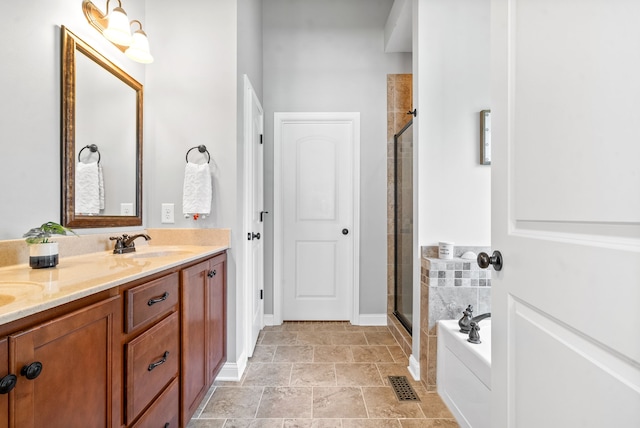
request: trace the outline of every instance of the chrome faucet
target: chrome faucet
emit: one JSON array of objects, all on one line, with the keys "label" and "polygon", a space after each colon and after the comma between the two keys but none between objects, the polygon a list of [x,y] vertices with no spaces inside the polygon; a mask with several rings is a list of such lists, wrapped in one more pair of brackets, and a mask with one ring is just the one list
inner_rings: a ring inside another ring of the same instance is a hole
[{"label": "chrome faucet", "polygon": [[111,237],[108,239],[116,241],[115,246],[113,252],[115,254],[122,254],[124,253],[135,252],[135,247],[134,240],[140,237],[144,238],[147,241],[151,239],[151,237],[145,234],[138,234],[131,236],[124,234],[120,237]]},{"label": "chrome faucet", "polygon": [[480,328],[479,326],[479,322],[484,319],[492,317],[490,311],[489,313],[485,313],[472,318],[470,324],[470,328],[468,342],[475,344],[480,344],[481,342],[479,332]]}]

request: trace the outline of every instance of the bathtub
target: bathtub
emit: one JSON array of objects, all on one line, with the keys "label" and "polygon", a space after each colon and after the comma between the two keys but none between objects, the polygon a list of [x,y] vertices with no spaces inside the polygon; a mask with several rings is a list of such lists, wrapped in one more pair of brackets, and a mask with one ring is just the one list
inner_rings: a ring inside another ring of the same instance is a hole
[{"label": "bathtub", "polygon": [[460,333],[457,320],[444,320],[438,321],[437,332],[437,391],[452,413],[461,427],[484,428],[490,428],[491,363],[491,319],[486,319],[479,323],[481,344],[472,344],[467,341],[469,335]]}]

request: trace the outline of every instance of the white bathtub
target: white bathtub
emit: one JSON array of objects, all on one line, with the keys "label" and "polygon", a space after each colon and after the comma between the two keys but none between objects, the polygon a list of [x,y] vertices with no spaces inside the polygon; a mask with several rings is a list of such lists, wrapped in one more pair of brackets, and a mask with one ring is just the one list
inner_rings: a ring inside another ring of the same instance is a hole
[{"label": "white bathtub", "polygon": [[479,322],[481,344],[472,344],[467,341],[469,335],[460,333],[457,320],[446,320],[438,321],[437,342],[437,388],[438,392],[451,411],[461,427],[484,428],[490,428],[491,363],[491,319],[486,319]]}]

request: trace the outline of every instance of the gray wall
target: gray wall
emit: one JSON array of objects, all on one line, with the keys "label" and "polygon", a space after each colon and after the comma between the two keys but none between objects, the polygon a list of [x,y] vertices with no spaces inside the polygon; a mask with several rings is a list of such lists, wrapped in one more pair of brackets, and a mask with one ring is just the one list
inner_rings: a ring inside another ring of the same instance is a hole
[{"label": "gray wall", "polygon": [[[392,73],[411,73],[411,54],[384,54],[384,26],[393,0],[270,0],[264,3],[264,64],[265,152],[265,201],[268,211],[273,212],[273,113],[288,111],[352,111],[361,113],[360,271],[360,314],[386,314],[387,276],[387,221],[386,194],[387,190],[386,105],[386,75]],[[272,216],[267,216],[265,228],[266,237],[265,284],[265,313],[273,313],[272,293],[273,229]]]},{"label": "gray wall", "polygon": [[[145,84],[144,67],[129,60],[87,23],[82,11],[81,2],[70,2],[66,0],[52,0],[44,2],[3,2],[0,17],[0,54],[2,58],[0,69],[0,167],[0,240],[21,238],[22,234],[31,228],[50,220],[59,222],[61,205],[60,134],[60,90],[61,68],[60,25],[65,26],[139,81]],[[131,2],[125,6],[130,17],[145,22],[144,3]]]}]

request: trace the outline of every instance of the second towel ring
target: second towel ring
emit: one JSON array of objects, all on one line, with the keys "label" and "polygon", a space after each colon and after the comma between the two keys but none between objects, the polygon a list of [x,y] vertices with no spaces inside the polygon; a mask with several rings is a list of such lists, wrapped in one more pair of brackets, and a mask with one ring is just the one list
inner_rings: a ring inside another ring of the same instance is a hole
[{"label": "second towel ring", "polygon": [[189,162],[188,160],[188,156],[191,151],[197,148],[200,153],[206,153],[208,158],[207,163],[210,163],[211,158],[210,154],[207,149],[205,145],[198,145],[200,146],[195,146],[189,149],[186,154],[185,158],[187,163]]},{"label": "second towel ring", "polygon": [[85,149],[89,149],[91,153],[96,153],[96,151],[98,155],[98,159],[97,163],[99,164],[101,159],[101,155],[96,144],[90,144],[92,145],[87,145],[81,149],[79,153],[78,154],[78,162],[81,162],[81,154]]}]

